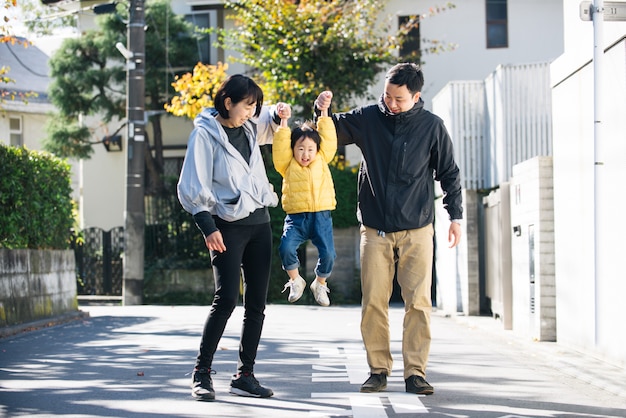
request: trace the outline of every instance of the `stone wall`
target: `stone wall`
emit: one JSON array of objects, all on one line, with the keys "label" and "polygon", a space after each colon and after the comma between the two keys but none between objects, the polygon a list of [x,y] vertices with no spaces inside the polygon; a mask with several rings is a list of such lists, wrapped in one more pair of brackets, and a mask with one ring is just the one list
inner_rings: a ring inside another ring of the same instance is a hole
[{"label": "stone wall", "polygon": [[14,250],[0,249],[0,327],[6,327],[58,316],[72,312],[78,312],[75,260],[73,250]]},{"label": "stone wall", "polygon": [[185,293],[191,293],[208,296],[212,299],[215,289],[212,269],[162,269],[151,272],[150,277],[144,277],[144,288],[143,290],[145,298],[161,298],[168,294]]}]

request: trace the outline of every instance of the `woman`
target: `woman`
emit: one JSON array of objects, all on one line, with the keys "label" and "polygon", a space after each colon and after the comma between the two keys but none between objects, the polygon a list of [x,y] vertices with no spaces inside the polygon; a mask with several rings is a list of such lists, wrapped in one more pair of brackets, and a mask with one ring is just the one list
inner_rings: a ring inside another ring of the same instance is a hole
[{"label": "woman", "polygon": [[214,98],[215,109],[206,109],[195,119],[178,185],[178,197],[184,209],[192,214],[210,252],[215,283],[215,295],[205,325],[192,379],[192,396],[199,400],[212,400],[216,398],[211,379],[213,357],[226,325],[238,301],[241,276],[244,281],[244,317],[239,351],[238,370],[230,385],[230,392],[238,395],[267,398],[273,395],[272,390],[261,386],[252,373],[261,334],[269,282],[272,250],[272,237],[268,207],[277,205],[278,199],[267,177],[259,146],[271,140],[280,120],[275,113],[275,108],[263,107],[263,92],[253,80],[243,75],[232,75],[221,85]]}]

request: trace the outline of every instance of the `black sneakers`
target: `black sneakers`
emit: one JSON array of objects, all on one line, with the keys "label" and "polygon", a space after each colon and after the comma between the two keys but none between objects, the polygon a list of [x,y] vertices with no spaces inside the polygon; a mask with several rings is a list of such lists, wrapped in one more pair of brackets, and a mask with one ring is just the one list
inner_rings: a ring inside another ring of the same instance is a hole
[{"label": "black sneakers", "polygon": [[230,393],[241,396],[263,398],[267,398],[273,396],[273,391],[270,389],[262,387],[252,373],[245,373],[238,375],[240,376],[235,375],[230,384]]},{"label": "black sneakers", "polygon": [[206,368],[201,368],[193,371],[193,375],[191,387],[192,389],[191,393],[193,397],[199,400],[206,401],[215,399],[215,393],[212,382],[211,374],[216,373],[210,369]]},{"label": "black sneakers", "polygon": [[406,379],[405,380],[405,384],[406,392],[418,394],[430,395],[434,393],[434,388],[422,377],[417,375],[413,375]]},{"label": "black sneakers", "polygon": [[385,390],[387,386],[387,375],[383,373],[379,374],[370,374],[370,377],[362,384],[360,388],[360,392],[366,393],[379,392]]}]

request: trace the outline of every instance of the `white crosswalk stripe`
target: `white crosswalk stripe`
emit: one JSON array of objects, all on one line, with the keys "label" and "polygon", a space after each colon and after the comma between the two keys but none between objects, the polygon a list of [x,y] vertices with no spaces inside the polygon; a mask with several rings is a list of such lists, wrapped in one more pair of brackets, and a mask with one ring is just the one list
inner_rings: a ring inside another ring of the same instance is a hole
[{"label": "white crosswalk stripe", "polygon": [[[388,418],[387,405],[391,408],[395,414],[428,414],[428,410],[421,401],[421,396],[405,393],[399,393],[381,392],[376,394],[368,393],[366,394],[354,392],[316,392],[311,395],[312,399],[320,403],[335,405],[339,408],[349,405],[354,418],[371,418],[375,417]],[[338,409],[319,410],[315,411],[315,416],[329,416],[327,417],[337,416]],[[342,410],[341,416],[345,416],[346,411]]]},{"label": "white crosswalk stripe", "polygon": [[[428,410],[421,401],[421,396],[400,392],[361,393],[356,392],[320,392],[312,393],[311,398],[326,405],[335,405],[336,408],[329,407],[328,409],[311,412],[311,417],[321,417],[346,416],[346,408],[350,408],[352,418],[388,418],[388,413],[399,414],[427,414]],[[367,378],[369,373],[367,367],[366,355],[362,346],[357,345],[342,347],[323,346],[319,348],[320,364],[312,364],[312,381],[316,383],[345,382],[356,385],[362,384]],[[388,380],[389,384],[396,381],[404,383],[402,378],[397,376]]]}]

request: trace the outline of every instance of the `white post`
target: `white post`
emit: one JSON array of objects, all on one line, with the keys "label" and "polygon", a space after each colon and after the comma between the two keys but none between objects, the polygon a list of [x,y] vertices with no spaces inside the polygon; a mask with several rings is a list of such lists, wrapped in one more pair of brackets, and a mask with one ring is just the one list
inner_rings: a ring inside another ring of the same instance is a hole
[{"label": "white post", "polygon": [[594,85],[594,204],[594,278],[595,332],[594,339],[597,344],[600,333],[599,328],[598,314],[599,306],[599,286],[603,272],[602,267],[607,264],[603,262],[603,223],[607,222],[603,215],[603,208],[606,203],[605,194],[603,188],[606,183],[604,178],[605,172],[604,164],[605,160],[604,139],[602,134],[604,113],[604,88],[605,78],[603,73],[604,67],[604,0],[594,0],[592,8],[592,16],[594,31],[593,69]]}]

